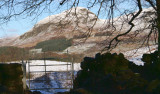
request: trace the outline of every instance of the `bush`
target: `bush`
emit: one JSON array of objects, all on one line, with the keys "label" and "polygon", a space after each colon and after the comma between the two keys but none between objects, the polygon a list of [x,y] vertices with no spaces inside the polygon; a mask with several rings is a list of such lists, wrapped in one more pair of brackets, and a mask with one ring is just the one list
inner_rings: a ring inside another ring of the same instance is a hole
[{"label": "bush", "polygon": [[[82,70],[77,73],[77,77],[74,81],[74,88],[71,92],[70,94],[77,94],[80,92],[76,90],[79,89],[83,89],[89,92],[92,92],[89,94],[142,94],[146,92],[145,90],[147,86],[148,82],[144,79],[139,76],[141,75],[135,74],[131,69],[130,70],[128,65],[132,62],[130,62],[126,59],[124,58],[123,54],[121,54],[117,55],[117,54],[106,53],[104,54],[96,54],[95,58],[87,57],[84,58],[83,62],[81,62],[81,66]],[[71,93],[74,92],[77,91],[76,93]]]},{"label": "bush", "polygon": [[142,60],[144,63],[145,61],[144,66],[138,66],[124,58],[123,54],[118,54],[120,55],[108,53],[102,54],[96,54],[95,58],[87,57],[84,58],[83,62],[81,62],[81,70],[77,73],[77,77],[75,78],[73,87],[75,87],[69,92],[63,94],[160,94],[160,58],[158,52],[153,52],[155,53],[148,54],[144,54]]},{"label": "bush", "polygon": [[35,47],[36,49],[41,48],[42,48],[43,53],[44,52],[49,51],[62,51],[66,49],[68,47],[72,45],[72,39],[67,40],[66,38],[61,38],[57,39],[54,39],[45,41],[38,43]]},{"label": "bush", "polygon": [[155,52],[150,54],[144,54],[142,58],[142,61],[146,62],[144,64],[144,66],[137,66],[133,64],[134,65],[130,65],[130,67],[134,72],[139,73],[144,77],[142,78],[144,78],[150,81],[157,79],[160,79],[160,75],[159,77],[160,73],[160,59],[158,53],[158,51]]}]

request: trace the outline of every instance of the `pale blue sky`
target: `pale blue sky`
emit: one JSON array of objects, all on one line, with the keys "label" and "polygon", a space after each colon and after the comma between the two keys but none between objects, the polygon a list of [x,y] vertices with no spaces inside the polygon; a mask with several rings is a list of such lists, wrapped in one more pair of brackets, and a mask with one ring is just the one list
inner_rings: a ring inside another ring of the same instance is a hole
[{"label": "pale blue sky", "polygon": [[[23,16],[20,16],[16,18],[14,18],[10,21],[7,23],[0,26],[0,38],[7,37],[9,37],[21,35],[28,31],[29,30],[40,20],[41,20],[50,15],[54,15],[55,14],[60,13],[68,8],[66,7],[68,6],[65,6],[60,9],[59,10],[53,9],[52,12],[47,12],[47,11],[42,13],[40,16],[36,17],[37,18],[33,20],[33,18],[36,16],[30,17],[28,17],[24,19]],[[122,6],[119,6],[121,10],[122,9],[131,8],[130,3],[134,3],[132,2],[127,2],[120,5]],[[87,0],[81,0],[83,1],[79,3],[79,6],[81,7],[85,7],[88,5],[86,5],[87,3],[86,2]],[[93,7],[90,11],[91,11],[96,14],[97,14],[97,10],[99,7],[99,5],[97,5]],[[106,18],[106,16],[105,11],[102,11],[100,16],[98,17],[103,19]],[[57,7],[57,4],[53,4],[55,5],[51,5]],[[88,0],[89,1],[91,0]]]}]

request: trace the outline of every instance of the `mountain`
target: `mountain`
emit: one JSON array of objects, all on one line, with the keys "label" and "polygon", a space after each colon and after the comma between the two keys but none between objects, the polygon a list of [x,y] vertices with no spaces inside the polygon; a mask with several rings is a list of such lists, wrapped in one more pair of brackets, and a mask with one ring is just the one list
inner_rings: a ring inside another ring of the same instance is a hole
[{"label": "mountain", "polygon": [[[40,42],[53,39],[61,38],[72,39],[73,42],[71,46],[67,48],[67,50],[64,50],[64,52],[68,50],[71,52],[69,53],[76,53],[80,54],[85,52],[86,53],[96,52],[102,50],[102,48],[108,44],[109,40],[110,40],[116,35],[125,32],[129,29],[130,25],[128,25],[129,20],[130,20],[132,15],[124,15],[113,19],[113,23],[116,28],[116,31],[115,28],[108,24],[108,20],[99,19],[95,14],[85,8],[81,7],[75,7],[77,8],[72,8],[63,12],[59,14],[49,16],[43,19],[36,24],[35,24],[33,28],[24,34],[18,37],[9,39],[0,39],[0,46],[15,46],[24,48],[27,47],[32,48],[34,47]],[[149,31],[148,25],[150,18],[144,17],[146,12],[151,11],[152,13],[153,8],[148,8],[143,11],[143,13],[133,22],[136,24],[129,36],[124,36],[120,38],[124,41],[120,46],[119,44],[119,48],[114,50],[114,51],[118,52],[123,51],[125,46],[125,50],[130,50],[128,49],[136,48],[139,43],[140,42],[134,43],[133,42],[135,41],[142,40],[142,36],[146,35]],[[137,37],[139,38],[131,38],[135,32],[132,32],[134,31],[141,31],[139,32],[146,31]],[[153,18],[154,14],[149,13]],[[141,27],[147,27],[147,28],[143,28]]]},{"label": "mountain", "polygon": [[[86,9],[81,7],[76,7],[78,8],[73,8],[69,10],[68,10],[56,15],[52,15],[40,21],[29,31],[19,37],[13,40],[15,41],[10,44],[10,45],[14,46],[25,47],[31,47],[36,45],[36,43],[56,37],[65,37],[69,39],[72,38],[77,35],[85,33],[88,29],[92,27],[95,22],[97,23],[95,27],[94,25],[94,30],[99,29],[100,25],[101,27],[103,23],[103,21],[97,18],[95,14]],[[2,42],[2,45],[6,45],[5,43],[3,44]]]}]

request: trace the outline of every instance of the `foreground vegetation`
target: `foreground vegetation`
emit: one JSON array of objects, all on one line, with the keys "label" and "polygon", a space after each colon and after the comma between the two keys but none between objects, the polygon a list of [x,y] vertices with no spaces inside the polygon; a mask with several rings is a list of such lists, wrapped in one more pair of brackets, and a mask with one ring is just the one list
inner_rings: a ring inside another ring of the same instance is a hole
[{"label": "foreground vegetation", "polygon": [[120,55],[107,53],[100,55],[102,54],[96,54],[95,58],[87,57],[84,58],[83,62],[81,62],[81,66],[82,70],[79,71],[75,80],[74,81],[74,87],[70,92],[60,93],[58,94],[160,94],[160,59],[158,56],[158,52],[154,52],[156,53],[148,54],[144,54],[142,59],[145,63],[144,62],[144,66],[138,66],[124,58],[123,54],[118,54]]}]

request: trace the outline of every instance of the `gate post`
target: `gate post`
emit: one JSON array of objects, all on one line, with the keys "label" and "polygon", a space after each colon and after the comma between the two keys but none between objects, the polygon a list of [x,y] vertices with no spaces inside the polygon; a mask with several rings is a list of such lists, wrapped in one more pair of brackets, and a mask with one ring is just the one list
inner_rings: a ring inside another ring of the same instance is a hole
[{"label": "gate post", "polygon": [[72,65],[71,63],[72,69],[72,78],[71,76],[72,82],[72,90],[73,88],[74,75],[74,58],[72,56],[72,63],[71,61]]},{"label": "gate post", "polygon": [[26,64],[27,60],[25,63],[22,59],[22,64],[23,76],[22,83],[23,81],[23,88],[25,92],[26,90]]}]

